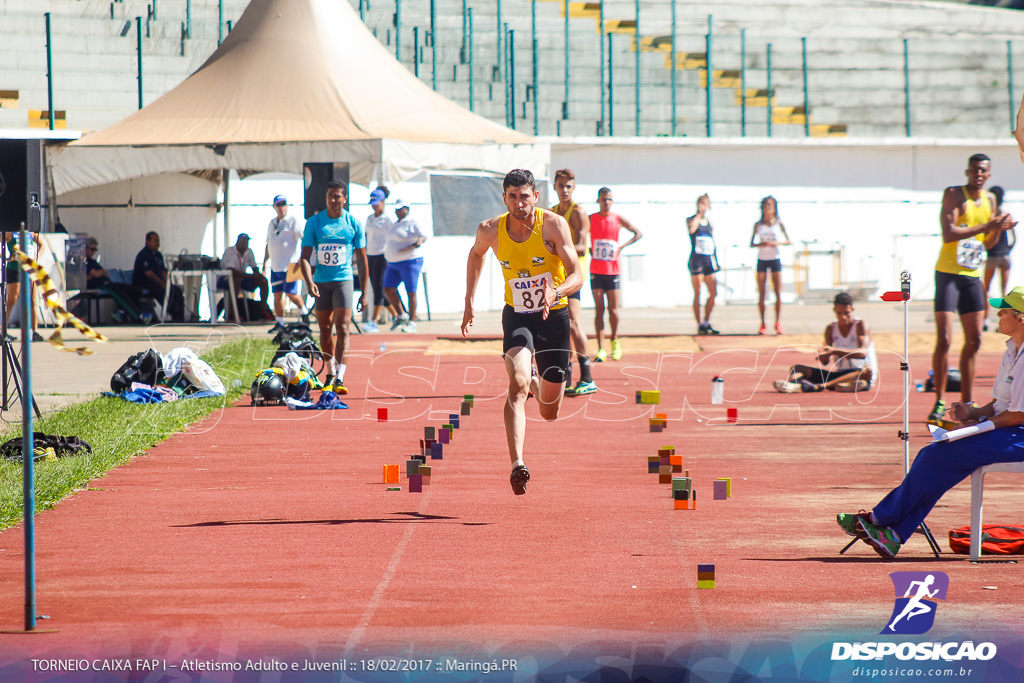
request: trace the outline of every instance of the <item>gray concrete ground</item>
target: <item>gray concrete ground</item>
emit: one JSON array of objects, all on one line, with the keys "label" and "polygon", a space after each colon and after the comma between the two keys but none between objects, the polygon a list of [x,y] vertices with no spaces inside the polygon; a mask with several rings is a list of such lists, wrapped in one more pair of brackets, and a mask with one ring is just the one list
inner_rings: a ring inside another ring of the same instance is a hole
[{"label": "gray concrete ground", "polygon": [[[248,335],[268,339],[269,324],[229,325],[211,327],[178,325],[138,326],[107,326],[99,328],[112,341],[107,345],[82,338],[73,328],[64,330],[65,343],[70,347],[87,346],[96,352],[87,357],[59,351],[47,342],[32,345],[33,392],[42,411],[51,411],[73,402],[90,399],[109,388],[110,377],[129,356],[151,346],[164,353],[179,346],[189,346],[200,354],[232,337]],[[697,331],[691,308],[629,309],[622,312],[620,330],[622,336],[693,335]],[[780,341],[803,335],[820,335],[825,323],[834,320],[830,305],[824,304],[784,305],[782,319],[786,334]],[[753,335],[759,323],[756,305],[734,305],[716,307],[712,316],[712,323],[725,335]],[[901,304],[874,302],[857,304],[857,315],[869,321],[875,333],[901,333],[903,328],[903,308]],[[460,337],[461,314],[436,314],[431,321],[421,320],[418,324],[419,335]],[[932,329],[931,302],[921,302],[910,305],[909,322],[911,333],[930,333]],[[500,312],[480,312],[472,332],[473,336],[501,337]],[[16,401],[2,412],[3,421],[20,422],[19,405]],[[584,309],[584,330],[592,337],[594,330],[593,309]],[[769,328],[773,329],[773,312],[768,311]],[[20,353],[20,342],[15,342],[15,352]],[[384,332],[380,336],[405,335]],[[7,379],[8,390],[13,391],[13,384]],[[53,331],[44,329],[40,332],[47,336]],[[742,336],[736,344],[742,346]]]}]

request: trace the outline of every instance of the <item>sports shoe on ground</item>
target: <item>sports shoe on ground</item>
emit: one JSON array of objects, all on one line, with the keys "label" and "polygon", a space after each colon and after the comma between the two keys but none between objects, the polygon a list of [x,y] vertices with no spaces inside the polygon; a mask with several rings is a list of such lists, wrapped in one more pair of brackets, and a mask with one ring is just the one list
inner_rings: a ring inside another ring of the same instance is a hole
[{"label": "sports shoe on ground", "polygon": [[780,322],[776,322],[775,329],[777,335],[783,335],[785,334]]},{"label": "sports shoe on ground", "polygon": [[702,323],[698,325],[698,329],[697,334],[700,335],[704,335],[709,334],[708,329],[709,325]]},{"label": "sports shoe on ground", "polygon": [[400,328],[401,332],[406,333],[417,333],[417,324],[413,321],[409,321]]},{"label": "sports shoe on ground", "polygon": [[394,318],[391,324],[391,330],[393,331],[397,330],[404,325],[410,321],[408,315],[403,314]]},{"label": "sports shoe on ground", "polygon": [[858,522],[862,519],[870,523],[870,519],[867,513],[863,510],[856,514],[851,514],[843,513],[837,514],[836,519],[837,523],[848,536],[860,537],[863,541],[866,537],[861,535],[858,526]]},{"label": "sports shoe on ground", "polygon": [[312,314],[308,312],[299,316],[299,321],[304,324],[308,324],[311,322]]},{"label": "sports shoe on ground", "polygon": [[328,374],[323,381],[323,386],[324,390],[332,390],[331,388],[334,382],[335,378],[333,374]]},{"label": "sports shoe on ground", "polygon": [[346,395],[349,393],[347,388],[344,385],[342,381],[335,379],[331,386],[331,390],[336,394],[340,396]]},{"label": "sports shoe on ground", "polygon": [[705,334],[710,335],[718,335],[721,333],[712,327],[710,323],[705,323]]},{"label": "sports shoe on ground", "polygon": [[579,381],[574,387],[566,388],[565,393],[566,396],[579,396],[594,393],[597,389],[596,383],[592,381],[588,382]]},{"label": "sports shoe on ground", "polygon": [[594,362],[604,362],[606,357],[606,353],[603,348],[599,350],[594,359]]},{"label": "sports shoe on ground", "polygon": [[516,465],[513,469],[510,475],[510,483],[515,495],[524,495],[526,492],[526,486],[530,479],[530,474],[528,468],[524,465]]},{"label": "sports shoe on ground", "polygon": [[32,341],[35,342],[40,342],[44,341],[44,337],[36,331],[32,331]]},{"label": "sports shoe on ground", "polygon": [[816,384],[812,383],[805,379],[801,379],[800,384],[800,390],[805,393],[811,393],[820,392],[824,390],[824,386],[820,384]]},{"label": "sports shoe on ground", "polygon": [[764,323],[762,323],[759,328],[758,333],[758,335],[765,335],[766,333],[766,327]]},{"label": "sports shoe on ground", "polygon": [[775,390],[781,393],[800,393],[802,390],[800,384],[783,380],[774,380],[773,385]]},{"label": "sports shoe on ground", "polygon": [[283,330],[284,326],[279,322],[275,322],[274,326],[269,330],[268,329],[268,334],[275,334],[279,331]]},{"label": "sports shoe on ground", "polygon": [[857,519],[857,530],[866,536],[862,537],[883,559],[894,559],[900,548],[900,543],[896,541],[895,533],[889,528],[875,525],[863,518]]},{"label": "sports shoe on ground", "polygon": [[119,309],[112,314],[112,319],[119,324],[123,324],[127,319],[126,313],[123,309]]},{"label": "sports shoe on ground", "polygon": [[370,321],[362,324],[362,330],[366,333],[379,333],[379,328],[376,322]]},{"label": "sports shoe on ground", "polygon": [[983,331],[987,332],[989,329],[989,321],[986,317],[983,322]]},{"label": "sports shoe on ground", "polygon": [[611,356],[612,360],[620,360],[622,356],[621,346],[618,340],[611,340]]},{"label": "sports shoe on ground", "polygon": [[929,424],[938,425],[945,413],[947,408],[944,401],[937,400],[927,418],[926,423]]}]

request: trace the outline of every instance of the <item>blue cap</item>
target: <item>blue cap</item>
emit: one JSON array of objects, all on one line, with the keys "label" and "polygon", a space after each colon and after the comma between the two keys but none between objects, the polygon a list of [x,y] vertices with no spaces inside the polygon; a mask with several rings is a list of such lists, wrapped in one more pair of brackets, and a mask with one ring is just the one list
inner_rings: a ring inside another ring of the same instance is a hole
[{"label": "blue cap", "polygon": [[370,194],[370,199],[369,204],[372,206],[377,206],[386,199],[386,197],[383,191],[379,189],[374,189]]},{"label": "blue cap", "polygon": [[287,198],[283,195],[276,195],[273,200],[273,205],[283,204],[287,204]]}]

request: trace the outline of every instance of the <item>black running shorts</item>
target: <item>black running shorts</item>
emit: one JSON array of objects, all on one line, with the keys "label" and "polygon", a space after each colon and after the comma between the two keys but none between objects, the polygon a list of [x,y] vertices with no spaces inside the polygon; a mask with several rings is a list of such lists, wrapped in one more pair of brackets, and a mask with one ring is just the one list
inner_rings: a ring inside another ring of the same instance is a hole
[{"label": "black running shorts", "polygon": [[529,348],[534,354],[541,379],[554,383],[562,383],[566,382],[571,348],[568,307],[551,310],[546,320],[542,319],[542,313],[518,313],[510,306],[506,305],[503,310],[502,323],[504,332],[503,353],[517,347]]},{"label": "black running shorts", "polygon": [[954,274],[935,271],[935,285],[934,312],[957,312],[961,315],[985,310],[985,296],[984,287],[980,277]]},{"label": "black running shorts", "polygon": [[596,274],[591,273],[591,286],[592,290],[604,290],[608,291],[620,289],[620,275]]},{"label": "black running shorts", "polygon": [[716,255],[708,255],[692,254],[687,265],[692,276],[712,275],[720,270],[717,260]]},{"label": "black running shorts", "polygon": [[757,273],[768,272],[781,272],[782,268],[781,261],[780,259],[766,260],[757,260]]}]

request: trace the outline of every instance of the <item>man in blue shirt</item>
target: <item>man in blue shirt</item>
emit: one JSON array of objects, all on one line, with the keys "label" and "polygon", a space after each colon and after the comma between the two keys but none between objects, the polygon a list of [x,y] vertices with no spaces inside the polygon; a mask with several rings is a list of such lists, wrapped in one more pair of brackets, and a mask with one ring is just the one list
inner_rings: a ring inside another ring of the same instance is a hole
[{"label": "man in blue shirt", "polygon": [[357,310],[362,310],[367,286],[367,272],[366,241],[364,228],[344,208],[347,198],[347,189],[344,183],[330,180],[327,187],[326,209],[307,220],[303,236],[300,263],[301,271],[309,292],[316,300],[314,309],[320,332],[320,347],[329,368],[324,387],[342,395],[349,393],[343,383],[346,366],[344,362],[347,346],[354,299],[351,264],[354,252],[361,282],[361,293]]},{"label": "man in blue shirt", "polygon": [[162,254],[159,250],[160,244],[160,235],[154,231],[150,231],[146,235],[145,247],[137,254],[134,264],[132,282],[133,286],[141,290],[143,296],[151,296],[164,305],[168,307],[168,313],[174,321],[179,322],[184,319],[184,300],[183,293],[180,287],[172,284],[168,303],[164,301],[166,286],[167,271]]}]

